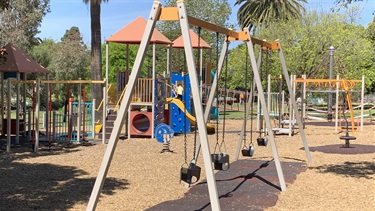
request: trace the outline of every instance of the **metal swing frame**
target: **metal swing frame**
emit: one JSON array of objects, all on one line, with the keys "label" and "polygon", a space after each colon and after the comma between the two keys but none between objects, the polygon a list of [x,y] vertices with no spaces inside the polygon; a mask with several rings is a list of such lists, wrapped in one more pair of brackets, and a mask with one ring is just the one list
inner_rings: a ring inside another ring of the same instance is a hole
[{"label": "metal swing frame", "polygon": [[[211,155],[208,142],[206,123],[213,100],[213,92],[211,92],[205,113],[203,113],[203,107],[201,103],[201,98],[198,80],[189,32],[189,25],[199,26],[208,30],[227,35],[229,41],[240,40],[246,42],[250,57],[255,79],[262,105],[266,110],[265,114],[268,131],[272,130],[267,110],[258,70],[253,50],[253,43],[261,45],[271,49],[281,49],[277,42],[268,42],[250,37],[248,30],[237,32],[213,24],[187,15],[185,4],[183,0],[177,1],[177,7],[163,8],[160,2],[154,1],[138,51],[129,80],[127,88],[125,91],[117,117],[115,121],[112,133],[109,140],[89,201],[86,210],[95,210],[112,159],[116,148],[122,126],[131,101],[131,94],[135,86],[135,83],[140,74],[146,53],[153,31],[158,20],[164,20],[179,21],[180,23],[185,49],[186,58],[191,85],[192,95],[194,103],[194,108],[197,115],[197,124],[199,133],[200,143],[201,144],[210,201],[212,210],[221,210],[215,178],[212,166]],[[286,190],[286,186],[273,136],[270,141],[280,184],[282,191]],[[218,71],[216,74],[219,74],[223,62],[227,44],[224,42],[223,49],[224,53],[221,54]],[[214,81],[213,90],[217,89],[217,81]],[[285,64],[283,64],[283,69],[286,69]]]}]

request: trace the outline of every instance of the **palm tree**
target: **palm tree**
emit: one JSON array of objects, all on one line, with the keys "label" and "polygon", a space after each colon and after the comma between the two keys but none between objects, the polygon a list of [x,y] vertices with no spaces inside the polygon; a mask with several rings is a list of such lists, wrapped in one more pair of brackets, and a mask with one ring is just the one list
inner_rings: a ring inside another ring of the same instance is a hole
[{"label": "palm tree", "polygon": [[265,24],[269,21],[282,20],[287,20],[293,18],[299,18],[303,15],[300,14],[305,11],[305,10],[301,3],[306,3],[308,0],[236,0],[235,5],[241,5],[237,13],[237,18],[239,23],[241,27],[248,27],[251,29],[253,26]]},{"label": "palm tree", "polygon": [[[90,4],[91,31],[91,80],[102,80],[102,72],[101,67],[102,69],[101,40],[101,21],[100,23],[101,4],[103,2],[108,2],[108,0],[82,0],[86,4]],[[91,93],[92,99],[96,99],[97,102],[100,102],[102,99],[102,90],[100,84],[91,84]]]}]

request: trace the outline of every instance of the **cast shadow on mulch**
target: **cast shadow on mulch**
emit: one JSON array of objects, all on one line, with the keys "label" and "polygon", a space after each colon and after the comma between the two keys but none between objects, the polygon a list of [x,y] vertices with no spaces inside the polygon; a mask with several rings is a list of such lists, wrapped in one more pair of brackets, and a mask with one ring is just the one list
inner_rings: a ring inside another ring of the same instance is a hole
[{"label": "cast shadow on mulch", "polygon": [[[354,144],[350,144],[349,147],[344,147],[344,141],[343,144],[326,145],[313,147],[309,147],[310,151],[313,152],[317,151],[325,153],[334,154],[370,154],[375,153],[375,146],[373,145],[366,145]],[[300,148],[300,150],[303,150],[305,148]]]},{"label": "cast shadow on mulch", "polygon": [[[79,178],[88,173],[72,166],[63,166],[47,164],[29,164],[14,162],[10,159],[4,159],[4,156],[0,161],[0,169],[1,173],[0,182],[1,186],[0,191],[0,204],[1,210],[13,211],[26,210],[66,210],[71,209],[76,203],[87,203],[96,178]],[[116,189],[126,189],[129,184],[126,180],[121,180],[114,178],[107,178],[103,188],[102,194],[113,195]]]},{"label": "cast shadow on mulch", "polygon": [[[272,207],[276,204],[280,191],[279,182],[275,165],[273,161],[251,160],[239,160],[230,164],[229,171],[219,171],[215,173],[216,182],[219,198],[220,205],[222,210],[263,210],[268,207]],[[205,180],[196,185],[192,186],[182,199],[167,201],[146,210],[151,211],[157,211],[162,210],[166,211],[183,210],[211,210],[207,181]],[[286,184],[292,184],[298,174],[306,170],[306,166],[300,162],[282,162],[281,164]]]},{"label": "cast shadow on mulch", "polygon": [[371,162],[352,162],[348,161],[342,164],[336,164],[324,165],[315,167],[311,167],[311,169],[316,169],[321,173],[332,173],[345,176],[348,177],[363,178],[373,180],[373,175],[375,175],[375,163]]}]

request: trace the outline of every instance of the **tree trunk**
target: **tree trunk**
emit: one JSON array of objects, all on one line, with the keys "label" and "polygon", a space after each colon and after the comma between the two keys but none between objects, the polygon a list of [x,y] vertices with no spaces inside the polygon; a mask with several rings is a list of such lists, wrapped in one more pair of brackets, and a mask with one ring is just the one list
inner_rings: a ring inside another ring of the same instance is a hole
[{"label": "tree trunk", "polygon": [[[101,43],[101,29],[100,16],[101,8],[100,3],[94,3],[98,1],[90,1],[91,28],[91,80],[102,80],[102,66]],[[91,84],[91,93],[92,99],[96,99],[97,104],[98,106],[103,97],[102,89],[102,85],[100,84]]]}]

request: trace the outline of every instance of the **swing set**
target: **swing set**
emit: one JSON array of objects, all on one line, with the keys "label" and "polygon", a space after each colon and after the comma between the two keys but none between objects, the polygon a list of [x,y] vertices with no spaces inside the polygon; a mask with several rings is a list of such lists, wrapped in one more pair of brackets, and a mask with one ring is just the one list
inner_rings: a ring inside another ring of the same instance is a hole
[{"label": "swing set", "polygon": [[[143,36],[133,67],[118,113],[98,174],[88,203],[87,210],[93,210],[95,209],[112,159],[116,148],[121,129],[121,123],[123,122],[131,101],[131,94],[134,88],[153,32],[157,21],[179,21],[183,37],[185,54],[188,70],[188,75],[190,80],[192,97],[196,116],[196,125],[194,139],[194,154],[191,162],[188,164],[185,150],[185,161],[180,170],[181,175],[180,179],[189,184],[193,184],[199,180],[201,168],[196,165],[196,161],[199,149],[201,145],[211,207],[212,210],[220,210],[219,198],[214,174],[213,167],[219,170],[227,170],[229,167],[229,156],[225,158],[226,152],[220,148],[225,148],[224,134],[221,143],[218,136],[214,153],[210,154],[206,124],[215,95],[214,91],[210,92],[205,110],[203,110],[200,90],[192,46],[189,31],[189,25],[197,26],[216,33],[225,35],[225,41],[222,46],[222,50],[218,62],[216,76],[212,84],[212,90],[216,90],[225,58],[227,58],[228,47],[229,41],[245,41],[254,74],[254,81],[258,91],[258,95],[262,107],[265,108],[264,115],[268,131],[272,131],[272,129],[260,77],[253,50],[253,43],[265,47],[270,50],[278,50],[282,63],[284,74],[287,75],[286,80],[289,78],[282,52],[279,42],[269,42],[250,37],[248,29],[238,32],[215,25],[206,21],[195,18],[187,15],[186,9],[184,1],[177,1],[177,7],[162,8],[161,2],[154,1]],[[269,141],[271,145],[274,160],[282,192],[286,190],[286,186],[274,138],[273,133],[269,133]],[[307,143],[302,128],[300,133],[302,138],[306,154],[308,160],[311,161]],[[301,129],[303,123],[297,121]],[[296,110],[296,102],[293,100],[293,105]],[[183,144],[187,144],[186,138]],[[252,103],[248,102],[247,107]],[[244,134],[244,127],[241,133]],[[199,132],[199,139],[196,138]],[[294,97],[293,93],[290,94]]]}]

